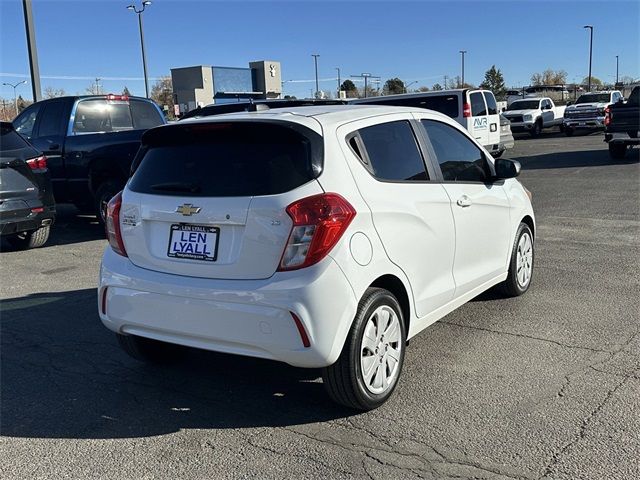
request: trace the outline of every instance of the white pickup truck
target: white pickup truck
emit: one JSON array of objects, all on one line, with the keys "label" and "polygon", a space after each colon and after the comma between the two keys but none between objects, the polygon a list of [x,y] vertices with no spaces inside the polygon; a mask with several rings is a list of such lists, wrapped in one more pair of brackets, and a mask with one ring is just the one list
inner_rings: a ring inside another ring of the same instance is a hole
[{"label": "white pickup truck", "polygon": [[578,129],[601,129],[605,128],[605,112],[606,108],[624,99],[620,91],[609,91],[586,93],[580,96],[574,104],[567,107],[564,120],[564,130],[566,135],[570,136]]},{"label": "white pickup truck", "polygon": [[545,97],[540,98],[526,98],[521,100],[517,100],[511,103],[503,114],[511,123],[511,130],[514,132],[528,132],[533,136],[539,135],[544,128],[559,126],[562,130],[565,106],[556,106],[551,98]]}]

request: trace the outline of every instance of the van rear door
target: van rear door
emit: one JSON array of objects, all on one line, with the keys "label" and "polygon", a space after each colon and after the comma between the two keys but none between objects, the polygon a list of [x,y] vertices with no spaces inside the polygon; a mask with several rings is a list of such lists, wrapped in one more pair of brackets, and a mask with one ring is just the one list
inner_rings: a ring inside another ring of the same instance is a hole
[{"label": "van rear door", "polygon": [[468,92],[469,99],[469,103],[471,107],[471,117],[466,118],[469,122],[467,128],[473,137],[482,145],[486,147],[489,146],[489,117],[487,113],[487,107],[483,93],[479,90]]},{"label": "van rear door", "polygon": [[494,94],[486,89],[483,93],[487,107],[487,111],[489,124],[488,143],[488,150],[491,152],[499,148],[500,136],[500,118],[496,100]]}]

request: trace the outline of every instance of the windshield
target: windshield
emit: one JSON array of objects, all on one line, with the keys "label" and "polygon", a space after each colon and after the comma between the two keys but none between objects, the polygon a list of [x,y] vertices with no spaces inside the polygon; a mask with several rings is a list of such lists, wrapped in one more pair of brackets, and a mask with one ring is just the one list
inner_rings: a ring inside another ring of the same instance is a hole
[{"label": "windshield", "polygon": [[591,103],[610,102],[610,94],[605,93],[603,94],[586,94],[582,95],[577,99],[576,104],[587,103]]},{"label": "windshield", "polygon": [[524,100],[522,101],[516,101],[511,104],[507,109],[509,111],[516,110],[539,109],[540,100]]}]

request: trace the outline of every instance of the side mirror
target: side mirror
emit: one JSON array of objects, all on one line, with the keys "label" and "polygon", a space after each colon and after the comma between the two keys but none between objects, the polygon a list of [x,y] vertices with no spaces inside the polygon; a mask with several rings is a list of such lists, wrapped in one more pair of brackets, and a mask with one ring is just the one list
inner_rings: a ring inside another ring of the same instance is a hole
[{"label": "side mirror", "polygon": [[496,175],[495,176],[496,179],[504,179],[513,178],[517,177],[520,173],[521,169],[521,165],[518,161],[514,160],[506,159],[496,159],[494,163]]}]

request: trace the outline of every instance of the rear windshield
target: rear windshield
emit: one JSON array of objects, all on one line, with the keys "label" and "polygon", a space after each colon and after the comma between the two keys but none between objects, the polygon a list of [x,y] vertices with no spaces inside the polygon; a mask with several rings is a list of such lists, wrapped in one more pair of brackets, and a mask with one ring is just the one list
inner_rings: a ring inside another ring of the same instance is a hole
[{"label": "rear windshield", "polygon": [[433,110],[444,114],[452,118],[456,118],[459,113],[459,104],[458,100],[459,96],[454,94],[444,94],[442,95],[418,96],[407,98],[381,98],[358,102],[361,104],[386,105],[421,108]]},{"label": "rear windshield", "polygon": [[73,128],[73,132],[77,134],[96,133],[141,129],[147,129],[164,124],[163,118],[153,103],[136,100],[124,100],[88,99],[79,102],[75,114]]},{"label": "rear windshield", "polygon": [[576,104],[589,103],[593,103],[610,102],[610,94],[606,93],[604,94],[588,94],[582,95],[577,99]]},{"label": "rear windshield", "polygon": [[224,197],[269,195],[287,192],[317,177],[322,170],[322,138],[314,132],[303,127],[261,122],[234,122],[230,123],[206,123],[179,124],[152,130],[143,136],[143,145],[133,166],[134,171],[129,187],[132,191],[151,194],[183,196]]},{"label": "rear windshield", "polygon": [[12,127],[2,125],[0,128],[0,156],[4,159],[20,159],[24,160],[37,157],[40,153],[24,140]]},{"label": "rear windshield", "polygon": [[540,100],[524,100],[522,101],[516,101],[511,104],[507,109],[507,111],[519,110],[538,109],[540,104]]}]

